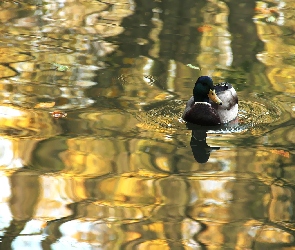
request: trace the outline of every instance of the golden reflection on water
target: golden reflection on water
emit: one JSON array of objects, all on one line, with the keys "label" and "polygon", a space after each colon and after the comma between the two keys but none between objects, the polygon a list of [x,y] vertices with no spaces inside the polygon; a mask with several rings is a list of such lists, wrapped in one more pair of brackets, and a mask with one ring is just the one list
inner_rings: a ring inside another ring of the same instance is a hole
[{"label": "golden reflection on water", "polygon": [[[181,6],[175,3],[167,5],[159,1],[33,1],[3,1],[0,5],[0,103],[0,209],[0,249],[220,249],[290,249],[294,244],[294,135],[293,64],[292,1],[269,3],[250,1],[242,3],[234,1],[185,1]],[[240,100],[239,123],[217,128],[189,130],[180,118],[186,100],[190,97],[195,79],[200,75],[210,75],[217,81],[231,81],[238,91]],[[51,115],[58,112],[68,115],[55,118]]]}]

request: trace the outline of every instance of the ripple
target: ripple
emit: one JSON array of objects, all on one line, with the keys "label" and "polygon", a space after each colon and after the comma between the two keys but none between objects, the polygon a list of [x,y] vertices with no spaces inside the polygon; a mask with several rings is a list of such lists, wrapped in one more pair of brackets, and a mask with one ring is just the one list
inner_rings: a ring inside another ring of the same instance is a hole
[{"label": "ripple", "polygon": [[261,99],[258,100],[260,101],[243,101],[239,102],[239,111],[238,115],[239,119],[239,124],[244,125],[242,124],[246,124],[252,127],[262,124],[267,124],[272,123],[278,120],[281,114],[281,110],[275,106],[275,104],[271,102],[266,103],[267,100]]},{"label": "ripple", "polygon": [[135,115],[140,122],[140,128],[147,130],[159,130],[163,132],[174,130],[192,130],[200,128],[205,128],[211,133],[239,133],[249,131],[253,134],[259,134],[263,132],[267,129],[267,125],[276,122],[280,117],[282,112],[277,106],[276,104],[267,99],[256,96],[247,99],[247,101],[239,101],[239,110],[237,119],[227,124],[223,124],[219,126],[213,126],[207,127],[191,124],[186,124],[181,118],[186,102],[181,100],[172,100],[160,102],[152,105],[146,106],[144,111],[139,112]]},{"label": "ripple", "polygon": [[144,111],[138,112],[135,117],[140,121],[139,127],[148,130],[154,130],[169,131],[179,129],[185,129],[184,122],[181,118],[185,102],[180,100],[172,100],[168,101],[159,102],[155,104],[146,106]]}]

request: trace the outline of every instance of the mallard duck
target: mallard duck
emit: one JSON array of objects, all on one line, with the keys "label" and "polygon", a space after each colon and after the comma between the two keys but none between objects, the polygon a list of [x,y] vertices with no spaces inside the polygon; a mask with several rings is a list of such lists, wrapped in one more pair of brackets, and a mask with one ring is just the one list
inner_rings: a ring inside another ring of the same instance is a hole
[{"label": "mallard duck", "polygon": [[218,84],[214,86],[213,81],[210,77],[206,76],[200,76],[196,82],[193,91],[193,95],[188,101],[182,117],[184,120],[190,123],[206,126],[209,126],[227,123],[233,120],[237,117],[238,111],[238,98],[235,90],[232,85],[226,82]]}]

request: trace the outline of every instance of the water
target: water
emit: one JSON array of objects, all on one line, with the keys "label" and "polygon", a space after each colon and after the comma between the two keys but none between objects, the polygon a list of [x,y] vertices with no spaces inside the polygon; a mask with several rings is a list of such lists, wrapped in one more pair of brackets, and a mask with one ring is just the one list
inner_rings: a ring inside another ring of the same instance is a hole
[{"label": "water", "polygon": [[[292,249],[294,245],[294,179],[294,129],[295,105],[293,21],[294,5],[292,1],[172,1],[125,1],[65,0],[61,1],[39,0],[23,1],[0,2],[0,149],[0,207],[0,249],[216,249]],[[215,82],[228,81],[236,88],[239,98],[239,122],[215,127],[188,126],[180,119],[186,102],[190,98],[195,81],[201,75],[210,75]]]}]

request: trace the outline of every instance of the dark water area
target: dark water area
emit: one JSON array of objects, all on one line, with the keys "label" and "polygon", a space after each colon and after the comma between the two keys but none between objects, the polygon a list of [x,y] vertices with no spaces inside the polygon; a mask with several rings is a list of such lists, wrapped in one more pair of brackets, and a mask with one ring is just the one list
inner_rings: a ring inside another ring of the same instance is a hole
[{"label": "dark water area", "polygon": [[[295,1],[214,1],[130,0],[126,1],[64,0],[24,0],[7,1],[0,1],[0,243],[0,249],[46,249],[111,249],[294,249],[295,245],[295,100],[295,36],[294,23]],[[196,79],[203,75],[211,76],[215,83],[230,82],[236,90],[239,98],[238,118],[234,123],[210,127],[188,125],[181,118],[187,101],[191,96]]]}]

